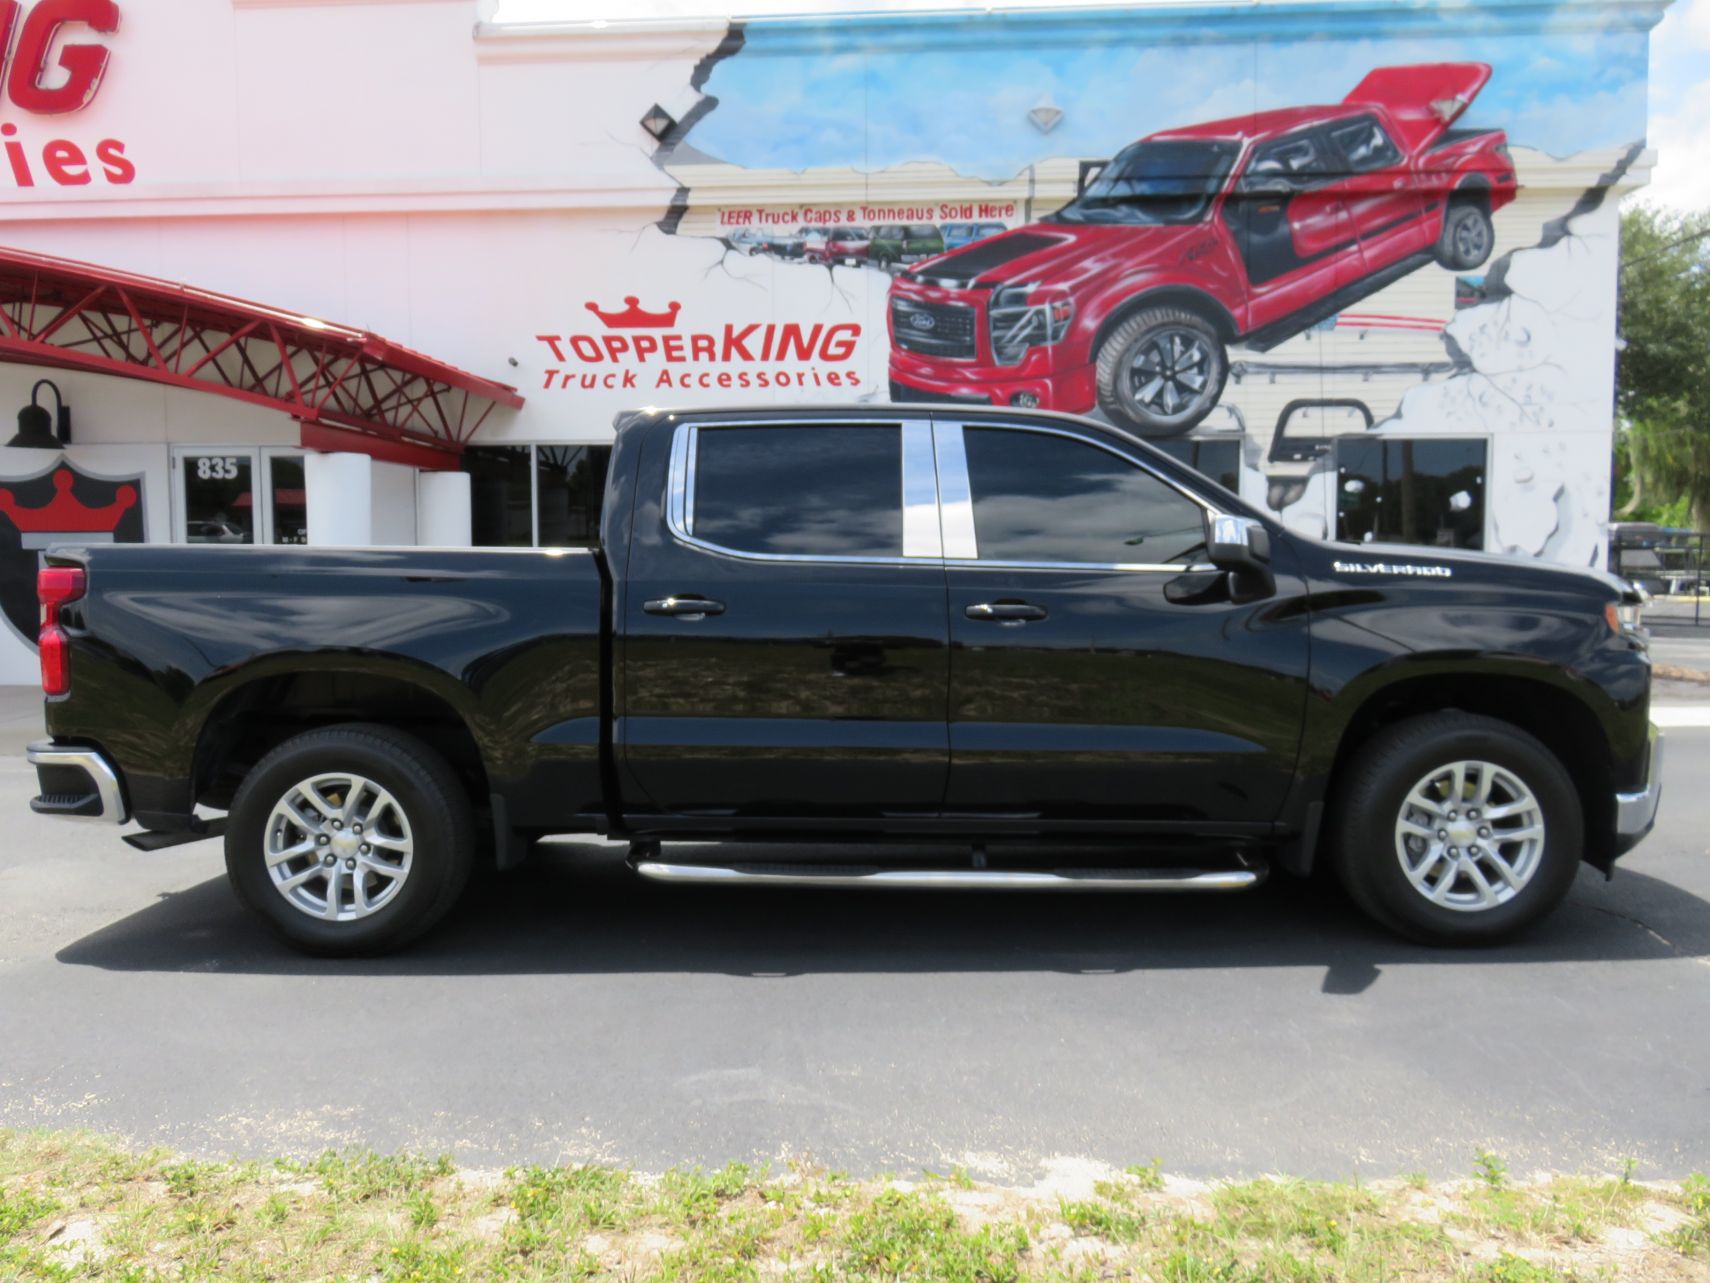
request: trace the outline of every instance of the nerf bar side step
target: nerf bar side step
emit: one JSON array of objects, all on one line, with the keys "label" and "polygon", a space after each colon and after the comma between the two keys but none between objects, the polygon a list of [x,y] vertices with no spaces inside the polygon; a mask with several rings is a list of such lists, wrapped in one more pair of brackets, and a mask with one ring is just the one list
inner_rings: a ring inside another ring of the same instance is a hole
[{"label": "nerf bar side step", "polygon": [[944,869],[828,866],[752,863],[721,865],[672,863],[647,858],[631,864],[637,874],[650,880],[667,883],[732,885],[903,889],[916,890],[1128,891],[1133,892],[1240,891],[1260,885],[1269,870],[1263,864],[1245,863],[1243,867],[1206,870],[1190,868],[1072,869],[1044,871],[967,868]]}]

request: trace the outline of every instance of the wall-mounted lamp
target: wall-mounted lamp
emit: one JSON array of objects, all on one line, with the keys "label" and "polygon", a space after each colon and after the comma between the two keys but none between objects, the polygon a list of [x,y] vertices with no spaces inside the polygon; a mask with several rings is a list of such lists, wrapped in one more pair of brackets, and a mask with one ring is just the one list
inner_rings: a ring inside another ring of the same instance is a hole
[{"label": "wall-mounted lamp", "polygon": [[[31,402],[18,412],[18,433],[8,444],[9,448],[24,448],[61,450],[69,443],[71,426],[70,412],[57,386],[52,381],[44,379],[37,382],[32,389]],[[42,387],[52,389],[58,415],[51,415],[46,408],[36,403]]]},{"label": "wall-mounted lamp", "polygon": [[663,141],[675,126],[677,122],[665,108],[656,103],[641,118],[640,125],[657,141]]}]

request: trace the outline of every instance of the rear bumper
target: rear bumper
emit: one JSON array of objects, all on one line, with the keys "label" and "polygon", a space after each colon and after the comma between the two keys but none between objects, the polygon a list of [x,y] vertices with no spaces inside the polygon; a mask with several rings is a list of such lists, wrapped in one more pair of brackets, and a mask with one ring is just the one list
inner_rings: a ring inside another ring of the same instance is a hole
[{"label": "rear bumper", "polygon": [[1653,828],[1660,799],[1664,737],[1654,722],[1650,725],[1645,782],[1641,790],[1616,794],[1616,854],[1624,853],[1638,844]]},{"label": "rear bumper", "polygon": [[64,747],[44,741],[29,745],[26,751],[27,761],[36,768],[40,793],[30,802],[31,810],[39,814],[123,825],[130,817],[122,781],[116,769],[100,751],[88,748]]}]

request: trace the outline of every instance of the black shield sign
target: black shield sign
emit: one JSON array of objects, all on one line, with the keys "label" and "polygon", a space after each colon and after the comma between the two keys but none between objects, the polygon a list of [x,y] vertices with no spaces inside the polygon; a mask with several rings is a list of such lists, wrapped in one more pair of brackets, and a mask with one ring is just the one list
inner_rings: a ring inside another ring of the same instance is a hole
[{"label": "black shield sign", "polygon": [[41,620],[34,582],[43,551],[54,544],[145,541],[141,477],[107,478],[87,473],[62,458],[40,474],[21,478],[0,478],[0,610],[9,626],[33,647]]}]

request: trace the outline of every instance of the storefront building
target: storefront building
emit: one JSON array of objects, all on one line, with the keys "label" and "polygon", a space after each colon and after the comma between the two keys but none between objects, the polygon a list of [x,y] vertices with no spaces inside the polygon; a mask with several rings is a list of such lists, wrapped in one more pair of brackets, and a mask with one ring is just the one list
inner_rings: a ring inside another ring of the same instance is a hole
[{"label": "storefront building", "polygon": [[56,538],[204,542],[567,545],[592,539],[613,415],[636,406],[817,402],[1017,405],[1089,413],[1126,425],[1312,535],[1493,549],[1578,565],[1602,564],[1609,503],[1619,196],[1645,182],[1647,41],[1664,7],[1649,0],[1476,3],[1316,3],[535,26],[507,23],[493,0],[0,0],[0,408],[30,407],[0,454],[0,682],[34,681],[32,576],[41,548]]}]

